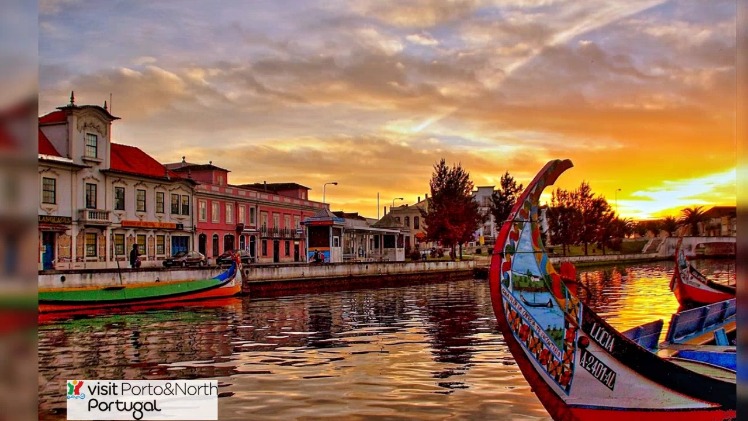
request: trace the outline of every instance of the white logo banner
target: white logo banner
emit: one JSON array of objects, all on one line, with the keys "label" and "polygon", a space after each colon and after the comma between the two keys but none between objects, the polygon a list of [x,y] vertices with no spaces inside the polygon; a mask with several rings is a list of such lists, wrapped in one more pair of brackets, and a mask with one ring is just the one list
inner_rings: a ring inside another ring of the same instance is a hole
[{"label": "white logo banner", "polygon": [[67,420],[218,420],[218,380],[68,380],[67,385]]}]

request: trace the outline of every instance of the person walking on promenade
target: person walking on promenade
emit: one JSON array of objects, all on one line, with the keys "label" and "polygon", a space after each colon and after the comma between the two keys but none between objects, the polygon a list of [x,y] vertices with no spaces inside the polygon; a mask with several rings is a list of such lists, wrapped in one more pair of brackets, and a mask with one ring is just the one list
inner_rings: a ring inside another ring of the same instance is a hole
[{"label": "person walking on promenade", "polygon": [[136,268],[140,266],[140,260],[137,258],[139,257],[138,246],[137,244],[133,244],[133,247],[131,251],[129,256],[129,260],[131,268]]}]

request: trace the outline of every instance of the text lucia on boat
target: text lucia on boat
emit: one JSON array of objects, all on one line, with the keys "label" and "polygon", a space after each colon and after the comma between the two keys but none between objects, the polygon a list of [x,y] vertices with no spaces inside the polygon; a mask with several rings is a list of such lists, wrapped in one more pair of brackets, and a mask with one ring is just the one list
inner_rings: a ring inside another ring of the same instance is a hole
[{"label": "text lucia on boat", "polygon": [[[522,373],[550,415],[556,420],[660,420],[730,419],[736,417],[736,376],[733,370],[702,364],[693,364],[689,360],[663,357],[641,346],[615,329],[569,291],[552,265],[544,249],[538,216],[538,200],[544,188],[553,184],[560,174],[573,166],[570,160],[554,160],[546,164],[521,195],[502,227],[492,255],[489,277],[493,309],[501,332]],[[542,287],[536,294],[549,297],[553,307],[528,305],[522,294],[528,287],[529,278],[540,278],[531,288]]]},{"label": "text lucia on boat", "polygon": [[732,285],[728,285],[716,282],[709,279],[698,271],[687,259],[684,251],[681,247],[681,241],[679,241],[676,247],[675,256],[676,263],[670,285],[671,290],[680,304],[685,307],[700,306],[714,303],[730,299],[736,297],[736,287]]},{"label": "text lucia on boat", "polygon": [[38,291],[39,313],[70,311],[93,308],[107,308],[138,305],[157,305],[176,302],[235,296],[241,291],[242,271],[241,261],[236,254],[232,264],[226,270],[214,277],[209,279],[175,282],[155,282],[147,284],[121,285],[116,285],[94,288],[59,288],[47,290]]}]

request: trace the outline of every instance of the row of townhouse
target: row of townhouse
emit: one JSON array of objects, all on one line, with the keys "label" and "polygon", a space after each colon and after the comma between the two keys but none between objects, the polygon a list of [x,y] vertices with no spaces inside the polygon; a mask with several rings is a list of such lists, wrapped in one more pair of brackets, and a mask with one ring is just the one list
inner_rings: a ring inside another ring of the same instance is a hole
[{"label": "row of townhouse", "polygon": [[215,257],[228,250],[245,249],[260,262],[283,262],[304,261],[306,254],[305,235],[300,222],[327,206],[322,203],[308,200],[308,188],[294,183],[269,183],[235,186],[228,184],[228,171],[210,164],[202,165],[181,162],[164,166],[139,148],[111,142],[112,123],[119,119],[108,111],[106,105],[76,105],[72,93],[70,103],[39,118],[38,143],[38,166],[40,193],[38,220],[39,238],[39,269],[89,269],[126,267],[129,250],[137,244],[144,266],[160,266],[164,259],[180,251],[197,250],[209,257]]}]

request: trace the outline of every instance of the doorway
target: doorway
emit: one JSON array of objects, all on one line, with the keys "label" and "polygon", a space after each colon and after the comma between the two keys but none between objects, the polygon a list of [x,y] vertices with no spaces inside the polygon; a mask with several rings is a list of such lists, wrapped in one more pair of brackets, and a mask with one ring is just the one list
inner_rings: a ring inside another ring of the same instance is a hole
[{"label": "doorway", "polygon": [[56,233],[49,231],[42,231],[42,246],[43,250],[42,259],[42,270],[49,270],[54,269],[55,249],[55,239]]},{"label": "doorway", "polygon": [[297,240],[294,244],[294,262],[299,262],[300,260],[300,246],[298,241]]},{"label": "doorway", "polygon": [[280,243],[278,240],[274,240],[273,243],[273,262],[275,263],[279,263],[280,251]]},{"label": "doorway", "polygon": [[189,247],[189,237],[185,236],[171,236],[172,244],[172,256],[176,254],[181,251],[187,252]]},{"label": "doorway", "polygon": [[206,252],[207,242],[207,237],[205,233],[199,235],[199,240],[198,251],[202,254],[207,256]]}]

